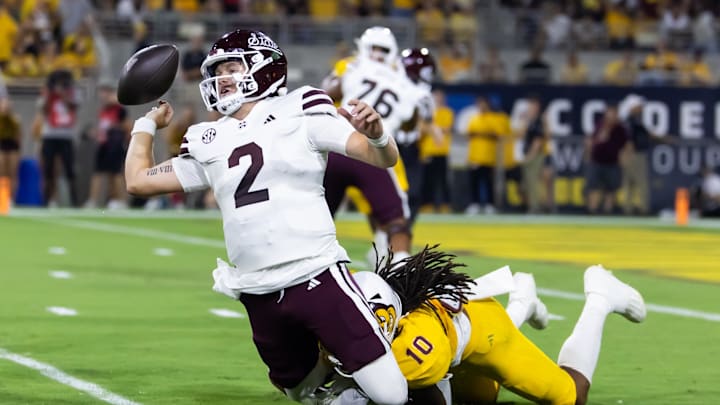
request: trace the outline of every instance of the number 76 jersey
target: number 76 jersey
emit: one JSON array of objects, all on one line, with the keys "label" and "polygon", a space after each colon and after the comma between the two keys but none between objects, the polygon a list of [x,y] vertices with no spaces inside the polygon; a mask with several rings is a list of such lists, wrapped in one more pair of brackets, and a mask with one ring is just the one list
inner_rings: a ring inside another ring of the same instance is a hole
[{"label": "number 76 jersey", "polygon": [[347,106],[348,101],[355,98],[365,102],[374,108],[382,118],[385,132],[394,136],[399,129],[402,123],[411,119],[417,106],[424,95],[416,85],[412,83],[401,68],[399,70],[373,60],[357,59],[349,65],[342,77],[342,91],[343,95],[342,106]]},{"label": "number 76 jersey", "polygon": [[190,127],[181,144],[181,155],[173,160],[173,170],[186,192],[211,187],[221,211],[228,257],[243,275],[240,289],[247,293],[268,293],[301,282],[340,260],[347,260],[346,253],[336,240],[335,227],[324,197],[323,181],[328,151],[344,154],[346,143],[354,128],[337,111],[329,97],[321,90],[306,86],[283,96],[266,98],[258,102],[243,121],[227,116],[213,122],[204,122]]}]

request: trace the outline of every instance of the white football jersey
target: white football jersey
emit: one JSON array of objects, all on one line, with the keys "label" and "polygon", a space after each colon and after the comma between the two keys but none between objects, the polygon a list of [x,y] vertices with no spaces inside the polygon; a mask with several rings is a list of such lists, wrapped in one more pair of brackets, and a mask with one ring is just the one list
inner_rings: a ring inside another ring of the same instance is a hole
[{"label": "white football jersey", "polygon": [[[416,107],[418,115],[419,121],[432,122],[436,109],[434,100],[432,94],[432,89],[430,85],[421,81],[420,83],[411,83],[415,90],[415,95],[417,102]],[[421,135],[418,126],[409,131],[399,130],[394,133],[396,142],[400,145],[408,145],[419,141]]]},{"label": "white football jersey", "polygon": [[342,77],[342,92],[343,96],[342,105],[347,106],[348,101],[355,98],[359,99],[367,103],[375,109],[383,119],[383,125],[386,133],[393,135],[398,131],[402,123],[411,119],[422,95],[416,85],[408,78],[403,70],[394,69],[382,63],[366,59],[356,59],[353,63],[349,64],[347,70]]},{"label": "white football jersey", "polygon": [[228,257],[239,270],[240,279],[234,281],[238,289],[245,293],[264,294],[306,281],[336,262],[349,258],[337,241],[335,227],[324,197],[323,181],[328,151],[346,154],[345,147],[353,128],[337,111],[324,91],[306,86],[285,95],[261,100],[243,121],[227,116],[213,122],[204,122],[190,127],[183,139],[180,156],[173,160],[173,167],[184,189],[188,191],[211,187],[221,211]]}]

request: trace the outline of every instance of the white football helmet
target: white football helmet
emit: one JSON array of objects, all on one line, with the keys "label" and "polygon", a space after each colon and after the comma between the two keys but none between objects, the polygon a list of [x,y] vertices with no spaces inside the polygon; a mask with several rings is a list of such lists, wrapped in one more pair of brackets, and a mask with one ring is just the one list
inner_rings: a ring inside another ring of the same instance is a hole
[{"label": "white football helmet", "polygon": [[383,333],[390,343],[392,342],[400,318],[403,314],[402,304],[399,297],[382,277],[373,272],[367,271],[353,273],[353,277],[359,286],[374,313]]},{"label": "white football helmet", "polygon": [[[358,57],[375,60],[379,60],[383,63],[391,66],[395,63],[398,56],[398,47],[395,37],[390,29],[386,27],[375,26],[365,30],[361,37],[356,42],[358,49]],[[378,52],[372,48],[381,48],[387,50],[387,52]]]}]

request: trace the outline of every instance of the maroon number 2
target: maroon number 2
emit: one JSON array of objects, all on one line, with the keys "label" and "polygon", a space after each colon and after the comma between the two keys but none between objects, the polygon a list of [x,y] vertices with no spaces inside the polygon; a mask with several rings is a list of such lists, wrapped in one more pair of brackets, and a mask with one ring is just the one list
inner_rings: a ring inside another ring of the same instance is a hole
[{"label": "maroon number 2", "polygon": [[249,191],[258,174],[264,163],[262,150],[256,143],[249,143],[233,150],[228,160],[228,167],[232,168],[238,165],[240,160],[243,156],[249,155],[251,160],[250,166],[240,182],[234,194],[236,208],[251,204],[269,200],[269,196],[268,189],[264,189],[253,191]]}]

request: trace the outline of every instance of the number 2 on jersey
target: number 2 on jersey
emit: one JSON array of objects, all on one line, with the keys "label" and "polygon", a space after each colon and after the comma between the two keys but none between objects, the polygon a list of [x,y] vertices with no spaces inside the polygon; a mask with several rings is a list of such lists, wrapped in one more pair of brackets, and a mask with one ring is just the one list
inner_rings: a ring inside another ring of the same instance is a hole
[{"label": "number 2 on jersey", "polygon": [[236,208],[251,204],[269,200],[269,196],[268,189],[264,189],[253,191],[249,191],[258,174],[264,163],[262,150],[256,143],[249,143],[233,150],[228,160],[228,167],[232,168],[239,165],[240,159],[244,156],[250,156],[250,166],[238,185],[234,195]]},{"label": "number 2 on jersey", "polygon": [[[413,341],[413,347],[423,355],[427,355],[433,350],[433,346],[427,339],[422,336],[417,336]],[[410,348],[406,349],[406,354],[411,357],[421,365],[423,361],[415,351]]]},{"label": "number 2 on jersey", "polygon": [[[376,101],[372,105],[373,109],[375,109],[382,118],[387,118],[392,112],[394,104],[398,102],[399,99],[396,93],[388,89],[383,89],[379,94]],[[378,83],[368,79],[364,79],[362,84],[367,86],[367,89],[360,95],[356,98],[362,100],[377,87]]]}]

